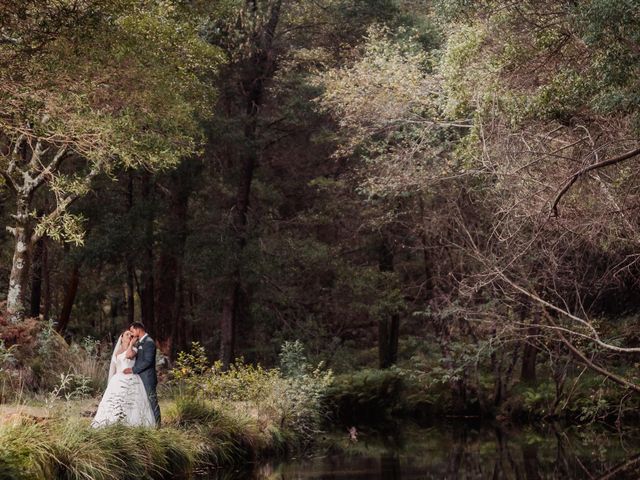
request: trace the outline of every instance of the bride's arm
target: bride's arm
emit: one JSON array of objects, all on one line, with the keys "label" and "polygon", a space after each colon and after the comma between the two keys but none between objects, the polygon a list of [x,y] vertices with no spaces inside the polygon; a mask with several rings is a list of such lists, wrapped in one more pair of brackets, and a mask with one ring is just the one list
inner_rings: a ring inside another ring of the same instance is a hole
[{"label": "bride's arm", "polygon": [[126,354],[125,353],[126,358],[131,359],[135,358],[137,354],[137,350],[133,345],[134,342],[132,341],[127,349]]},{"label": "bride's arm", "polygon": [[120,354],[127,349],[125,348],[127,347],[122,346],[121,341],[122,343],[122,334],[117,342],[121,344],[120,349],[115,352],[115,356],[119,355]]}]

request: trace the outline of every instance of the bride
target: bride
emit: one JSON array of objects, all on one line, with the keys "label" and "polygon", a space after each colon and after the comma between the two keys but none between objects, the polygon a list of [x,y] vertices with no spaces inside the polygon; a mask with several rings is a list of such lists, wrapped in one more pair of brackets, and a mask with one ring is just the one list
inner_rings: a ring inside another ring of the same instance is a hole
[{"label": "bride", "polygon": [[147,426],[151,427],[156,425],[155,418],[149,402],[148,397],[140,376],[136,374],[127,374],[123,373],[125,369],[133,367],[137,350],[134,346],[136,339],[131,332],[127,330],[120,336],[113,353],[110,366],[109,381],[92,423],[92,427],[99,427],[118,422],[131,426]]}]

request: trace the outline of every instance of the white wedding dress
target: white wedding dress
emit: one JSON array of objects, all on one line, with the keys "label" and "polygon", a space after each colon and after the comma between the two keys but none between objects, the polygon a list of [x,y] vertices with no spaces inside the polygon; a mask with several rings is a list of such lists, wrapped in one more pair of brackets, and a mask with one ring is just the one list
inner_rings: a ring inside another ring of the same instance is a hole
[{"label": "white wedding dress", "polygon": [[150,405],[146,391],[139,375],[122,373],[127,368],[132,368],[136,359],[126,359],[126,350],[118,355],[114,355],[120,346],[120,340],[115,348],[110,367],[109,382],[92,423],[92,427],[99,427],[119,422],[131,426],[145,426],[154,427],[156,424],[154,415]]}]

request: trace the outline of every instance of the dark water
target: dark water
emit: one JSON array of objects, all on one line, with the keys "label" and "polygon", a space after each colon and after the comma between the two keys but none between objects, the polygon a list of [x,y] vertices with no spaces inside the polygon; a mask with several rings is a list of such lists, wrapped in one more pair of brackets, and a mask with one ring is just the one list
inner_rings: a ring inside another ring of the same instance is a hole
[{"label": "dark water", "polygon": [[408,428],[393,434],[360,433],[357,443],[348,442],[346,433],[327,438],[328,450],[306,459],[292,459],[285,462],[259,465],[239,471],[214,472],[205,478],[209,480],[352,480],[479,479],[515,479],[532,480],[555,479],[640,479],[640,436],[633,431],[622,433],[601,426],[563,429],[549,427],[544,429],[509,429],[486,426],[449,425],[428,428]]}]

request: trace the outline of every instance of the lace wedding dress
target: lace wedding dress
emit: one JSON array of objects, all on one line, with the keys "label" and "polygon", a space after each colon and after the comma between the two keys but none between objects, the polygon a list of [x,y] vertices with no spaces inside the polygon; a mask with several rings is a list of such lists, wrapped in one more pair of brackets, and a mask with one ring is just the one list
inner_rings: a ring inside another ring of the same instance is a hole
[{"label": "lace wedding dress", "polygon": [[131,426],[147,426],[152,427],[156,425],[154,415],[150,405],[146,391],[139,375],[122,373],[125,369],[133,367],[135,359],[126,359],[126,351],[116,356],[115,352],[119,350],[120,342],[118,342],[111,361],[109,382],[92,423],[92,427],[99,427],[118,422]]}]

